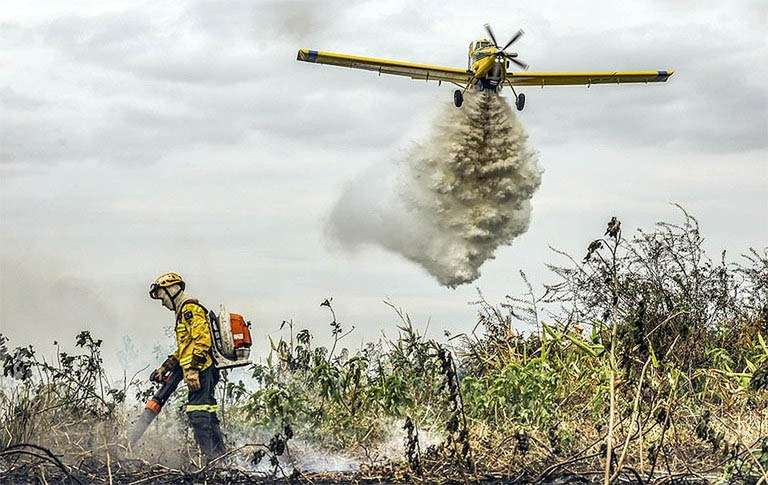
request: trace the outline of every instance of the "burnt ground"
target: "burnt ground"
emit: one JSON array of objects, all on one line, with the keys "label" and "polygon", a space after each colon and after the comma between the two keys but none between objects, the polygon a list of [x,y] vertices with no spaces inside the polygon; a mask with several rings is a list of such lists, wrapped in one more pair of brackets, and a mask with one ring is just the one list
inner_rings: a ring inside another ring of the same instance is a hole
[{"label": "burnt ground", "polygon": [[[206,483],[251,484],[293,483],[300,484],[374,484],[397,483],[469,483],[496,484],[509,483],[532,484],[583,484],[602,483],[603,471],[579,473],[554,473],[554,467],[545,475],[523,473],[516,476],[493,475],[459,476],[454,478],[434,475],[420,477],[411,475],[400,467],[386,467],[349,473],[300,472],[296,470],[287,472],[277,464],[272,473],[258,472],[212,463],[201,469],[193,471],[176,469],[140,460],[111,460],[103,461],[92,458],[82,460],[76,464],[67,464],[51,451],[38,445],[23,444],[12,446],[0,451],[0,483],[4,483],[127,484],[195,484]],[[663,475],[650,480],[628,467],[617,482],[624,483],[706,484],[718,478],[689,475]]]},{"label": "burnt ground", "polygon": [[[138,460],[119,461],[107,464],[98,462],[83,462],[75,466],[69,466],[49,457],[43,458],[43,454],[37,455],[21,453],[15,457],[4,460],[0,467],[0,483],[38,484],[43,483],[86,484],[92,483],[133,485],[148,484],[211,484],[215,483],[236,484],[361,484],[428,483],[458,484],[463,483],[498,484],[550,484],[554,485],[602,483],[602,471],[585,474],[565,474],[553,477],[527,476],[468,476],[463,479],[453,479],[435,476],[431,477],[397,476],[390,474],[334,473],[300,473],[268,475],[262,472],[255,472],[234,468],[216,468],[190,472],[154,465]],[[633,477],[629,474],[620,478],[619,483],[707,484],[711,481],[691,476],[663,477],[648,481],[638,476]]]}]

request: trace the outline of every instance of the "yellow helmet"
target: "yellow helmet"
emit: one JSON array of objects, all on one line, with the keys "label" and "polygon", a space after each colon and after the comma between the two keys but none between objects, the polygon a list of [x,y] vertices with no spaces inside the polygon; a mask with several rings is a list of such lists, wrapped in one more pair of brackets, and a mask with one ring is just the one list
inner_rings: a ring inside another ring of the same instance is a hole
[{"label": "yellow helmet", "polygon": [[149,296],[153,299],[160,299],[157,292],[162,288],[168,288],[174,285],[179,285],[182,292],[185,288],[185,283],[180,275],[174,272],[168,272],[158,277],[150,286]]}]

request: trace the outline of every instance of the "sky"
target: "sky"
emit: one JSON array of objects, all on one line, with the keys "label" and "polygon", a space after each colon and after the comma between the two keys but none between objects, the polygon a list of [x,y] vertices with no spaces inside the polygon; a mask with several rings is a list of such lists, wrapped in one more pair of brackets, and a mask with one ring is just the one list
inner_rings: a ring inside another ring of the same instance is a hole
[{"label": "sky", "polygon": [[[148,283],[169,269],[185,276],[190,293],[214,309],[221,303],[252,320],[260,356],[285,319],[327,341],[329,314],[319,303],[331,296],[341,324],[357,328],[346,344],[396,333],[397,317],[385,300],[409,313],[416,326],[432,335],[472,330],[478,289],[493,303],[521,289],[520,269],[537,285],[551,281],[544,264],[563,262],[548,246],[580,255],[614,214],[628,233],[661,220],[679,220],[678,202],[699,219],[711,253],[726,249],[733,255],[768,243],[768,43],[768,4],[760,1],[551,1],[483,2],[470,8],[460,1],[264,1],[76,2],[3,0],[0,17],[0,331],[15,344],[50,348],[54,340],[69,342],[83,328],[104,339],[106,359],[133,369],[153,364],[153,350],[172,351],[171,314],[147,297]],[[453,290],[441,287],[422,268],[374,246],[349,255],[325,235],[328,216],[344,187],[373,166],[395,166],[415,143],[426,138],[437,111],[452,100],[452,87],[295,61],[299,47],[463,67],[469,42],[482,36],[486,21],[502,39],[522,28],[527,34],[514,46],[532,70],[602,70],[673,69],[676,73],[667,83],[648,85],[528,88],[526,110],[519,114],[544,171],[529,230],[483,266],[481,279]]]}]

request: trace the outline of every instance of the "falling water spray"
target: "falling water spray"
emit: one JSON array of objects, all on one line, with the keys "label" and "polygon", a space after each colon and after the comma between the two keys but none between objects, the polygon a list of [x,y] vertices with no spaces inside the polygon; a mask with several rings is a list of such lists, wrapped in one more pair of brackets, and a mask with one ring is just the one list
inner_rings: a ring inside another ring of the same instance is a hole
[{"label": "falling water spray", "polygon": [[474,281],[480,276],[480,266],[493,257],[497,247],[509,244],[528,229],[531,216],[531,199],[541,182],[541,171],[534,151],[528,146],[526,133],[506,100],[493,92],[468,92],[461,110],[447,104],[439,114],[432,132],[425,142],[416,144],[394,173],[374,168],[349,184],[333,209],[328,226],[329,233],[347,249],[354,250],[367,244],[379,245],[422,266],[444,286],[453,287]]}]

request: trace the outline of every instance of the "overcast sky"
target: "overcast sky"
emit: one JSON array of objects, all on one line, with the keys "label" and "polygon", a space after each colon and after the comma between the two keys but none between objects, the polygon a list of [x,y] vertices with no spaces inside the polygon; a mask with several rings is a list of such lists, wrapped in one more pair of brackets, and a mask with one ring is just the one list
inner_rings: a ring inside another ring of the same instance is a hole
[{"label": "overcast sky", "polygon": [[[158,344],[170,350],[173,342],[164,332],[172,316],[145,295],[156,274],[174,269],[187,278],[190,292],[213,308],[220,302],[252,319],[260,336],[275,332],[283,319],[293,319],[317,334],[327,334],[327,315],[318,303],[333,295],[340,321],[357,325],[356,341],[394,330],[395,318],[384,298],[407,310],[422,329],[429,319],[431,332],[471,329],[476,319],[472,301],[479,286],[492,302],[519,288],[518,270],[525,270],[537,284],[549,280],[543,264],[558,261],[547,248],[550,244],[579,255],[614,214],[631,230],[678,216],[669,202],[679,202],[700,219],[711,250],[728,249],[732,254],[768,243],[768,36],[768,4],[763,1],[505,1],[476,3],[436,1],[309,1],[59,2],[1,2],[0,30],[0,330],[16,343],[49,346],[54,339],[68,340],[83,327],[104,338],[112,357],[121,348],[123,336],[132,335],[142,354]],[[481,36],[484,22],[491,22],[501,39],[521,28],[527,33],[515,46],[532,70],[675,69],[668,84],[527,89],[527,106],[521,117],[545,171],[540,191],[534,197],[531,229],[484,266],[480,280],[454,290],[441,288],[422,268],[375,247],[349,256],[325,239],[325,221],[343,186],[372,165],[396,164],[413,142],[424,138],[439,106],[452,102],[452,87],[295,61],[300,47],[464,67],[468,42]],[[141,354],[131,366],[143,365],[147,357]]]}]

